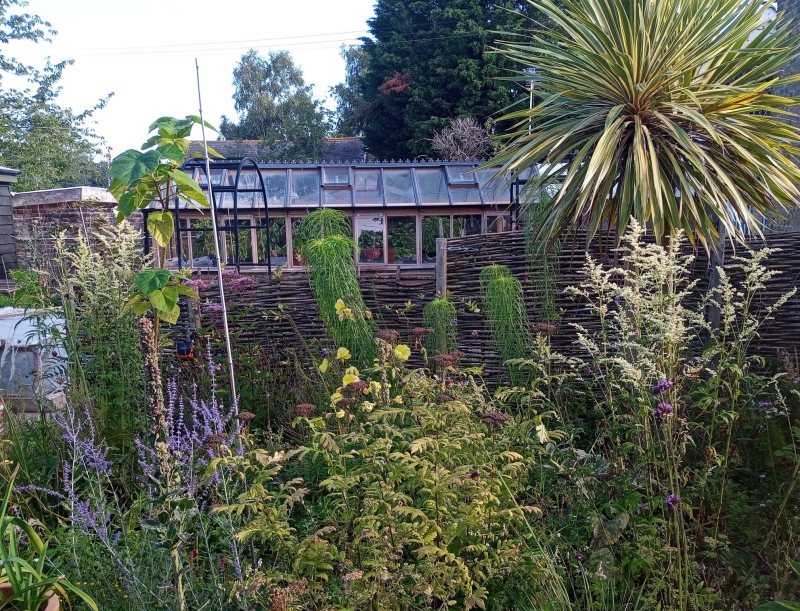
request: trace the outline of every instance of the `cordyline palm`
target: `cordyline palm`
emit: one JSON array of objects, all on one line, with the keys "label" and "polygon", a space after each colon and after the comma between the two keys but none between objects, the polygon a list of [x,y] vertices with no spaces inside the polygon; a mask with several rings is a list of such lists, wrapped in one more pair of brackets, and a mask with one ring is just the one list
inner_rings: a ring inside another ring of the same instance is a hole
[{"label": "cordyline palm", "polygon": [[790,157],[798,154],[799,130],[784,121],[788,114],[784,107],[800,103],[800,99],[776,94],[780,87],[799,79],[780,73],[797,52],[797,41],[779,19],[768,25],[748,44],[747,38],[758,29],[765,6],[760,0],[564,0],[561,8],[550,0],[536,0],[535,5],[557,25],[557,31],[533,35],[529,41],[498,43],[498,51],[527,66],[535,67],[539,101],[535,108],[505,115],[516,123],[494,165],[501,163],[513,179],[534,163],[550,164],[539,179],[531,181],[522,189],[522,201],[531,201],[548,182],[563,182],[541,218],[542,231],[552,239],[566,229],[583,228],[593,235],[604,225],[622,235],[632,217],[650,226],[659,241],[681,229],[708,247],[718,235],[715,220],[732,236],[741,236],[741,224],[758,233],[762,214],[778,213],[798,204],[800,173]]}]

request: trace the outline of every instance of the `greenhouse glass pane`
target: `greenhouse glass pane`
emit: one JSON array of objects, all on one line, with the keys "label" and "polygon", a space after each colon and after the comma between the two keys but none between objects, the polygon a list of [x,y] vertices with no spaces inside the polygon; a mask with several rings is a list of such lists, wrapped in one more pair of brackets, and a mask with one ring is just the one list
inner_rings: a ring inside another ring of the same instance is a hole
[{"label": "greenhouse glass pane", "polygon": [[349,188],[341,189],[343,188],[323,188],[323,204],[327,206],[348,206],[352,205],[352,194]]},{"label": "greenhouse glass pane", "polygon": [[471,170],[475,169],[470,165],[460,165],[456,166],[446,166],[448,178],[450,184],[476,184],[476,174]]},{"label": "greenhouse glass pane", "polygon": [[417,264],[416,246],[417,242],[416,235],[416,216],[394,217],[390,216],[387,223],[388,241],[388,264]]},{"label": "greenhouse glass pane", "polygon": [[384,170],[385,190],[387,204],[415,204],[414,192],[412,182],[410,169],[388,169]]},{"label": "greenhouse glass pane", "polygon": [[380,170],[354,170],[354,189],[355,205],[383,205],[383,193],[380,174]]},{"label": "greenhouse glass pane", "polygon": [[453,221],[453,237],[460,237],[479,234],[482,232],[482,216],[478,214],[476,215],[470,215],[454,216]]},{"label": "greenhouse glass pane", "polygon": [[323,169],[324,185],[346,185],[350,184],[349,171],[349,167],[325,167]]},{"label": "greenhouse glass pane", "polygon": [[[270,262],[272,266],[284,265],[287,261],[287,246],[286,219],[282,217],[280,218],[269,218]],[[256,231],[257,253],[259,263],[266,264],[267,232],[265,228],[265,218],[260,218],[258,223],[259,227]]]},{"label": "greenhouse glass pane", "polygon": [[210,218],[191,219],[190,226],[193,230],[190,234],[190,239],[192,247],[192,267],[201,269],[216,268],[216,257],[212,229],[212,222]]},{"label": "greenhouse glass pane", "polygon": [[435,169],[417,169],[416,174],[420,192],[420,202],[423,204],[449,204],[449,200],[447,192],[447,188],[443,171],[439,168]]},{"label": "greenhouse glass pane", "polygon": [[501,168],[486,170],[477,173],[480,188],[486,203],[508,203],[510,199],[510,183],[504,176],[500,176],[495,180],[491,180]]},{"label": "greenhouse glass pane", "polygon": [[[227,263],[231,265],[236,265],[236,237],[238,234],[239,248],[238,264],[250,264],[254,262],[253,254],[252,233],[250,228],[251,218],[240,218],[236,221],[230,220],[225,221],[224,227],[226,230],[220,232],[224,237],[224,249]],[[238,226],[240,229],[233,229]]]},{"label": "greenhouse glass pane", "polygon": [[500,233],[510,231],[512,230],[512,222],[510,214],[503,214],[505,215],[491,216],[487,216],[487,233]]},{"label": "greenhouse glass pane", "polygon": [[268,202],[270,206],[286,206],[286,193],[287,177],[285,169],[280,171],[262,171],[265,187],[267,192]]},{"label": "greenhouse glass pane", "polygon": [[453,203],[480,203],[480,191],[476,188],[469,188],[450,186],[450,193]]},{"label": "greenhouse glass pane", "polygon": [[450,216],[422,216],[422,263],[434,263],[436,260],[436,238],[447,238],[451,237],[451,220]]},{"label": "greenhouse glass pane", "polygon": [[292,170],[292,182],[291,205],[294,207],[319,207],[320,185],[319,171],[315,169],[307,170]]},{"label": "greenhouse glass pane", "polygon": [[360,263],[385,263],[384,252],[384,220],[383,215],[356,215],[355,219],[356,241],[358,246],[359,260]]}]

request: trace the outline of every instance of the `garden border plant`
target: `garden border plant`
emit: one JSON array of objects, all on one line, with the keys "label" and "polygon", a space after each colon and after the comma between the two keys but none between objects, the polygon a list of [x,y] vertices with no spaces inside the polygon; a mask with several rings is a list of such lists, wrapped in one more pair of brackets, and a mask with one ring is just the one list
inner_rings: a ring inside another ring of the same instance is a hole
[{"label": "garden border plant", "polygon": [[520,281],[511,275],[511,271],[507,266],[494,264],[483,268],[479,275],[480,288],[489,329],[494,343],[500,354],[502,360],[509,372],[511,383],[515,385],[525,385],[529,380],[529,371],[510,361],[527,357],[535,349],[535,342],[532,334]]},{"label": "garden border plant", "polygon": [[304,241],[301,253],[307,263],[309,281],[314,291],[322,320],[336,345],[350,350],[362,365],[369,366],[377,355],[374,337],[376,327],[370,311],[366,308],[358,281],[356,264],[354,258],[356,245],[350,236],[350,220],[338,210],[321,208],[312,212],[304,218],[300,226]]}]

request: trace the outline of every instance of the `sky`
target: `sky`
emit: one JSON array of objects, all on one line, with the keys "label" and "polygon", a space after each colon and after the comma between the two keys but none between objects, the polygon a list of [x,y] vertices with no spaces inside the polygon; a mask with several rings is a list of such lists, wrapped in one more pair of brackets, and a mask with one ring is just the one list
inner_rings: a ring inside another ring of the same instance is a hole
[{"label": "sky", "polygon": [[54,63],[68,59],[76,60],[64,73],[59,104],[79,112],[96,104],[99,99],[114,93],[106,108],[96,112],[94,129],[105,139],[113,157],[130,148],[138,148],[147,138],[147,128],[154,119],[164,115],[181,117],[198,112],[195,57],[199,63],[204,117],[215,126],[223,114],[234,118],[232,72],[240,57],[251,47],[266,55],[271,51],[288,50],[319,98],[328,97],[328,107],[334,107],[327,89],[344,80],[344,62],[338,53],[342,44],[353,44],[366,33],[366,20],[373,15],[374,0],[140,0],[30,0],[24,11],[39,15],[58,31],[52,43],[13,42],[4,48],[10,57],[41,68],[49,56]]}]

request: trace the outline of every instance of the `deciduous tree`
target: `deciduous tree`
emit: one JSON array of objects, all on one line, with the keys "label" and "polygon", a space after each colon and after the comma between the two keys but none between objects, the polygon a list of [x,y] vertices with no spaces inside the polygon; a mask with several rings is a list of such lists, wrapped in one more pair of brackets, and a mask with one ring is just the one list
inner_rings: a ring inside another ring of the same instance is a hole
[{"label": "deciduous tree", "polygon": [[270,53],[266,59],[253,49],[244,54],[234,71],[234,94],[235,108],[239,115],[238,123],[224,116],[221,120],[220,132],[226,139],[243,140],[247,139],[260,140],[271,146],[270,152],[264,155],[268,158],[295,159],[318,158],[324,154],[325,140],[330,129],[330,111],[324,108],[321,101],[313,98],[311,86],[305,84],[302,72],[294,63],[290,54],[286,52]]},{"label": "deciduous tree", "polygon": [[[109,97],[100,100],[93,108],[77,113],[56,103],[60,90],[59,83],[65,68],[74,62],[68,60],[53,64],[49,62],[40,70],[25,64],[5,53],[2,46],[14,40],[47,41],[57,32],[38,16],[25,13],[12,13],[13,7],[24,7],[27,3],[22,0],[0,0],[0,164],[23,170],[15,189],[30,190],[85,184],[107,185],[107,165],[98,161],[102,141],[93,130],[91,120],[94,112],[104,107]],[[3,87],[3,76],[26,77],[29,88],[22,89]]]}]

